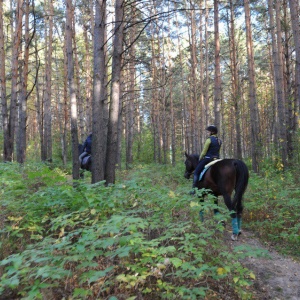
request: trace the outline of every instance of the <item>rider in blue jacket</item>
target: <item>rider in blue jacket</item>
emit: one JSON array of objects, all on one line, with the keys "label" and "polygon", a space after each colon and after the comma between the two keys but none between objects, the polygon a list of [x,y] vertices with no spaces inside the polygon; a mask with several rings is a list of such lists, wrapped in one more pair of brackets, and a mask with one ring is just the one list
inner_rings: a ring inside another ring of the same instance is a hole
[{"label": "rider in blue jacket", "polygon": [[80,164],[81,164],[84,157],[90,154],[91,154],[92,138],[92,133],[90,133],[85,141],[83,145],[83,152],[79,157]]}]

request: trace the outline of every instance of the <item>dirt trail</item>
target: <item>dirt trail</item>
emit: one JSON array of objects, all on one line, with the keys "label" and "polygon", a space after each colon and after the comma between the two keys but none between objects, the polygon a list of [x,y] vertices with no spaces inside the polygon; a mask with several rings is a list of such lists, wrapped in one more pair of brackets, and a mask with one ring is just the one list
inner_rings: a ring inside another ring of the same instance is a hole
[{"label": "dirt trail", "polygon": [[255,295],[256,299],[284,300],[300,300],[300,262],[288,257],[283,256],[279,254],[274,250],[265,246],[249,231],[244,231],[237,242],[231,242],[230,245],[232,249],[237,246],[242,245],[249,245],[249,247],[256,249],[264,249],[268,251],[269,257],[261,257],[257,258],[253,257],[248,257],[242,261],[243,265],[252,270],[256,277],[253,288],[255,291]]}]

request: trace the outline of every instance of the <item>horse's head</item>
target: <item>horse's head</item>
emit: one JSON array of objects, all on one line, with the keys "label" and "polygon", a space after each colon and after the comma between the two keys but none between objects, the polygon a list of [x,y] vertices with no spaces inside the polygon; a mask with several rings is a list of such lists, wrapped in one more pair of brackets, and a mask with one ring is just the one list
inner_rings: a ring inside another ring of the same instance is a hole
[{"label": "horse's head", "polygon": [[185,154],[186,157],[185,164],[186,169],[184,175],[185,178],[189,179],[190,177],[193,173],[198,163],[199,157],[199,155],[194,155],[196,154],[189,155],[186,151]]}]

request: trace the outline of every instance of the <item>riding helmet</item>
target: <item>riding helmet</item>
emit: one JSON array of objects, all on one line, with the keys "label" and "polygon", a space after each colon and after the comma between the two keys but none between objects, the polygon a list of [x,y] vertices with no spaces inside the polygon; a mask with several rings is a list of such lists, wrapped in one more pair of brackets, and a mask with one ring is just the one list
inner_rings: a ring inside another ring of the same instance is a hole
[{"label": "riding helmet", "polygon": [[216,126],[212,125],[211,125],[207,127],[206,130],[216,134],[218,133],[218,130]]}]

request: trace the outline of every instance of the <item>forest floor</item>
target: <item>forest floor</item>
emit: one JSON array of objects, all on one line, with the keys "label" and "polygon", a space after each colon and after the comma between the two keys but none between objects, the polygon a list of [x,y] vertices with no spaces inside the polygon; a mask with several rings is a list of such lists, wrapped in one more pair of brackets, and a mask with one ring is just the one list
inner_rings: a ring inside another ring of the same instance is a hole
[{"label": "forest floor", "polygon": [[229,233],[224,236],[232,250],[237,246],[243,245],[244,246],[248,246],[254,249],[268,250],[268,255],[263,257],[249,257],[245,258],[240,262],[254,273],[256,278],[252,287],[255,299],[264,300],[270,299],[271,300],[300,300],[300,262],[290,257],[282,255],[275,251],[271,246],[262,244],[254,235],[251,231],[243,231],[243,234],[240,236],[238,241],[230,241],[230,237]]}]

